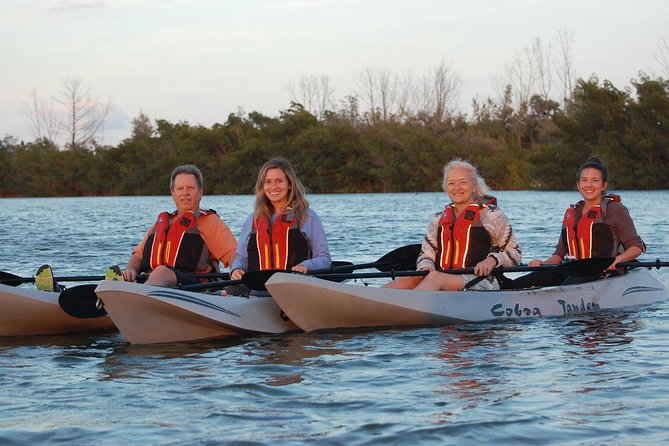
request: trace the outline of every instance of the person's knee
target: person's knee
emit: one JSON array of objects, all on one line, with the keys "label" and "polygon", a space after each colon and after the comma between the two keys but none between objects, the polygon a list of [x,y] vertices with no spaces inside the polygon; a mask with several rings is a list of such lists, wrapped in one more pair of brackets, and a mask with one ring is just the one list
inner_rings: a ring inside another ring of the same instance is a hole
[{"label": "person's knee", "polygon": [[167,267],[163,265],[159,265],[152,271],[150,275],[154,275],[159,276],[164,275],[167,271],[171,271],[170,268]]},{"label": "person's knee", "polygon": [[172,269],[163,265],[159,265],[150,274],[146,284],[151,285],[165,286],[169,286],[176,285],[176,276]]}]

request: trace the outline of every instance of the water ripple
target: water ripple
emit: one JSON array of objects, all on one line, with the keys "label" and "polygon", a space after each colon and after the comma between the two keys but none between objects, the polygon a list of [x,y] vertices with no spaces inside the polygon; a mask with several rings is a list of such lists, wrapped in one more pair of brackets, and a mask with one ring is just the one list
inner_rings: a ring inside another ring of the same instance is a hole
[{"label": "water ripple", "polygon": [[[211,444],[258,445],[275,444],[298,445],[513,444],[652,445],[669,443],[667,386],[669,375],[669,303],[639,309],[535,321],[454,326],[248,336],[227,340],[132,347],[118,333],[0,338],[0,444],[151,445]],[[100,274],[109,264],[125,264],[129,253],[160,210],[171,208],[169,197],[107,197],[103,198],[0,200],[4,212],[0,225],[4,254],[0,254],[0,270],[30,277],[41,263],[51,263],[58,275]],[[445,203],[443,194],[403,194],[313,195],[312,204],[324,221],[334,258],[361,263],[373,261],[398,246],[420,241],[430,215]],[[498,198],[516,229],[526,259],[551,255],[565,206],[576,199],[575,193],[499,192]],[[625,192],[623,198],[634,216],[637,227],[649,247],[648,259],[669,254],[666,215],[646,212],[663,198],[663,192]],[[216,208],[237,234],[251,207],[252,197],[207,196],[205,206]],[[87,214],[74,225],[62,224],[83,208]]]}]

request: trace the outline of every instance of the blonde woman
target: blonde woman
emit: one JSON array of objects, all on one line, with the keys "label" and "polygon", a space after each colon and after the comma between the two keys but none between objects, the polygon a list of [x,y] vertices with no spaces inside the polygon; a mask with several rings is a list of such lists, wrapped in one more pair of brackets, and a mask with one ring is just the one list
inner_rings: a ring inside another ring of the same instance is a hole
[{"label": "blonde woman", "polygon": [[256,198],[253,212],[242,227],[236,257],[231,268],[231,279],[238,280],[248,271],[276,269],[288,269],[304,273],[314,269],[330,268],[331,258],[324,228],[318,215],[309,207],[309,203],[305,196],[305,190],[290,163],[284,158],[272,158],[260,168],[255,187]]}]

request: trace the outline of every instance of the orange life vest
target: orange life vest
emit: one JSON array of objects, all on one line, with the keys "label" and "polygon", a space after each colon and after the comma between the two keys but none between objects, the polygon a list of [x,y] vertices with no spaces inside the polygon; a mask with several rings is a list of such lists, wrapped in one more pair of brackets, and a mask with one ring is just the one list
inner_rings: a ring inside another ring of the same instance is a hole
[{"label": "orange life vest", "polygon": [[176,211],[172,213],[162,212],[158,217],[144,247],[141,265],[141,271],[150,271],[162,264],[186,272],[202,272],[217,268],[209,257],[209,251],[197,228],[197,221],[200,216],[217,213],[212,210],[205,211],[187,212],[178,220],[170,224],[170,220],[177,215]]},{"label": "orange life vest", "polygon": [[584,215],[577,215],[576,211],[583,201],[571,206],[566,210],[563,222],[563,232],[568,254],[578,259],[585,259],[595,257],[604,257],[618,254],[618,245],[610,229],[604,221],[608,202],[622,202],[618,195],[606,195],[600,204],[594,206]]},{"label": "orange life vest", "polygon": [[248,256],[247,271],[278,269],[288,269],[310,258],[311,252],[308,241],[305,236],[300,230],[301,225],[297,215],[291,208],[281,212],[270,226],[269,222],[271,218],[263,214],[259,221],[254,220],[248,246]]},{"label": "orange life vest", "polygon": [[[439,222],[437,258],[435,263],[438,268],[445,269],[463,268],[474,266],[488,255],[492,250],[492,239],[484,227],[480,219],[480,211],[489,204],[479,203],[471,203],[456,217],[453,203],[448,205],[443,212]],[[493,204],[494,198],[488,202]]]}]

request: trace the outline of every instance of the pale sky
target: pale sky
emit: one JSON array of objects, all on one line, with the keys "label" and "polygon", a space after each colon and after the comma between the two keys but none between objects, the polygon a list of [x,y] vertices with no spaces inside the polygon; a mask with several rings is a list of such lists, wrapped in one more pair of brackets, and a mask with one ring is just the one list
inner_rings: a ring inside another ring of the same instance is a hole
[{"label": "pale sky", "polygon": [[114,145],[130,135],[131,121],[142,110],[149,118],[209,126],[226,121],[228,114],[241,108],[246,112],[257,111],[273,117],[290,106],[289,82],[297,82],[301,76],[328,76],[337,100],[355,92],[354,76],[367,68],[420,75],[444,61],[463,81],[460,108],[466,113],[473,97],[495,96],[500,79],[504,79],[507,65],[536,39],[555,45],[559,30],[573,32],[573,64],[578,78],[595,74],[622,89],[640,72],[666,76],[656,58],[661,37],[669,41],[669,0],[441,0],[53,0],[0,0],[0,138],[10,135],[30,142],[33,138],[23,106],[29,102],[32,91],[47,99],[60,93],[64,79],[77,77],[91,87],[92,95],[104,102],[111,100],[114,110],[107,123],[104,143]]}]

